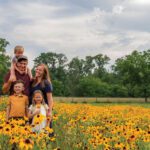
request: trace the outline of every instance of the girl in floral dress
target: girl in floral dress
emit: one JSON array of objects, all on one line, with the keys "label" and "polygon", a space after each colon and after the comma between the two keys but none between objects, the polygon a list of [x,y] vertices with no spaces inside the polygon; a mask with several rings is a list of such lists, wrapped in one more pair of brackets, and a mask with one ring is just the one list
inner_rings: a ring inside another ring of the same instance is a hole
[{"label": "girl in floral dress", "polygon": [[37,132],[39,132],[47,126],[49,126],[50,121],[49,108],[47,104],[45,103],[42,92],[40,90],[36,90],[35,92],[34,90],[32,104],[30,105],[29,110],[29,118],[32,119],[32,131]]}]

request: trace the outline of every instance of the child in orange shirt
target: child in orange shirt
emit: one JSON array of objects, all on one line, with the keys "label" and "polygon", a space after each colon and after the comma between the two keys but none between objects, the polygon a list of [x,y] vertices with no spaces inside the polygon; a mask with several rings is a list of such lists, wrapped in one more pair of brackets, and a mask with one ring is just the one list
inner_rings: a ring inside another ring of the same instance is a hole
[{"label": "child in orange shirt", "polygon": [[24,88],[24,84],[22,80],[18,80],[14,82],[13,91],[14,89],[14,94],[10,96],[9,97],[7,108],[6,117],[6,121],[7,121],[12,118],[21,118],[28,117],[28,98],[27,96],[23,94]]},{"label": "child in orange shirt", "polygon": [[[12,80],[12,81],[16,81],[15,69],[16,70],[19,72],[21,71],[19,70],[18,69],[16,65],[18,57],[23,55],[24,51],[24,50],[23,46],[16,46],[14,49],[14,53],[15,55],[12,60],[11,66],[10,77]],[[28,68],[27,68],[26,72],[29,76],[31,81],[32,77],[32,74],[30,69]]]}]

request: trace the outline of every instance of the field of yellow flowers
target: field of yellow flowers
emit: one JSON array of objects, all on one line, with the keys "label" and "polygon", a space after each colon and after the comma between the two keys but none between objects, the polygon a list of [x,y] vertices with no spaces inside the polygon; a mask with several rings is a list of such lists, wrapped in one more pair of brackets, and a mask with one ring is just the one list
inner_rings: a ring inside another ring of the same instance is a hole
[{"label": "field of yellow flowers", "polygon": [[[6,107],[7,97],[0,98],[0,150],[19,150],[31,150],[29,149],[38,150],[47,150],[52,149],[59,150],[57,149],[66,150],[90,150],[94,149],[101,150],[146,150],[150,149],[150,109],[139,106],[119,105],[113,106],[94,106],[87,104],[55,103],[53,113],[53,129],[46,128],[42,132],[38,133],[32,132],[31,125],[24,125],[26,120],[12,120],[8,122],[5,121],[5,111]],[[54,130],[54,136],[50,137],[49,138],[48,133],[52,133]]]}]

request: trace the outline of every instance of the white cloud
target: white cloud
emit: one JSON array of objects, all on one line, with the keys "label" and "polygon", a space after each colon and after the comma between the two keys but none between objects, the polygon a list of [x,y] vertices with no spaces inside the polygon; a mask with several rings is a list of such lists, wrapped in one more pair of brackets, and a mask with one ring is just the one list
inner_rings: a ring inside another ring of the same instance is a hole
[{"label": "white cloud", "polygon": [[[96,8],[94,4],[98,4],[99,2],[98,0],[94,0],[93,2],[89,1],[93,6],[92,8],[88,8],[92,5],[88,4],[87,8],[80,7],[81,5],[74,7],[71,3],[71,1],[69,5],[54,5],[47,3],[43,3],[31,1],[19,3],[10,3],[4,4],[0,6],[0,13],[4,14],[0,19],[0,25],[1,29],[0,33],[2,37],[7,39],[11,44],[8,48],[8,52],[12,54],[12,50],[15,45],[20,44],[24,45],[26,49],[25,53],[31,61],[42,52],[53,51],[59,53],[63,53],[70,59],[76,56],[82,57],[82,58],[88,55],[95,55],[99,53],[107,54],[112,60],[130,53],[133,49],[148,49],[150,46],[149,42],[150,38],[149,26],[150,22],[147,18],[150,12],[148,7],[142,7],[137,6],[129,1],[123,1],[119,0],[115,3],[106,1],[107,2],[103,2],[103,9],[100,4]],[[78,5],[82,2],[78,1]],[[31,66],[34,64],[31,62]],[[73,11],[75,14],[74,16]]]},{"label": "white cloud", "polygon": [[131,2],[135,4],[144,5],[150,4],[150,1],[148,0],[132,0]]},{"label": "white cloud", "polygon": [[123,12],[124,8],[124,7],[120,5],[116,5],[115,7],[114,5],[112,12],[115,14],[121,14]]}]

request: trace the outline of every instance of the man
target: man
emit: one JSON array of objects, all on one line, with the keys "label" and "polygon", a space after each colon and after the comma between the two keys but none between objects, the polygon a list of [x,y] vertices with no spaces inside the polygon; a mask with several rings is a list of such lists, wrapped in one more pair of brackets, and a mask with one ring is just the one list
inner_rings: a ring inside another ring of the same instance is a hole
[{"label": "man", "polygon": [[[19,71],[15,70],[16,79],[18,80],[22,80],[24,83],[25,88],[24,93],[25,95],[29,96],[30,81],[30,77],[29,76],[26,72],[28,63],[28,59],[27,57],[22,55],[23,56],[20,56],[18,57],[16,65]],[[13,83],[14,83],[12,79],[11,77],[10,79],[10,72],[8,73],[7,74],[4,79],[4,84],[2,88],[4,94],[8,92],[9,92],[10,95],[14,94],[13,93]]]}]

